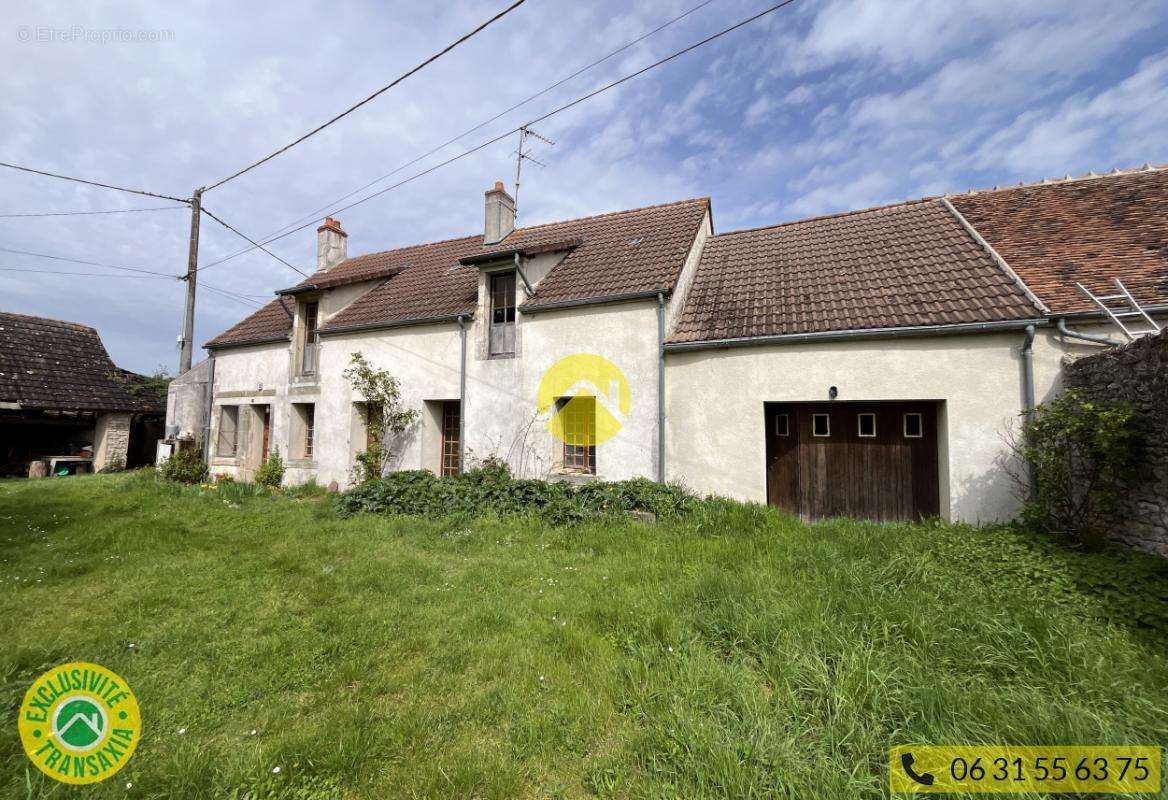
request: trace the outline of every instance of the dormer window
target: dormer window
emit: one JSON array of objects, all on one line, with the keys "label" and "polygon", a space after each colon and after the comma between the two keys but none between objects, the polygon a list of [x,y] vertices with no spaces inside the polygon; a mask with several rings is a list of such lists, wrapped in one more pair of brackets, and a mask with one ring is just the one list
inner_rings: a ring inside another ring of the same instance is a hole
[{"label": "dormer window", "polygon": [[512,271],[489,275],[490,321],[489,338],[489,356],[502,356],[513,355],[515,350],[516,286],[516,273]]},{"label": "dormer window", "polygon": [[318,302],[307,302],[302,306],[301,347],[301,365],[300,374],[305,375],[315,375],[316,363],[316,335],[318,324]]}]

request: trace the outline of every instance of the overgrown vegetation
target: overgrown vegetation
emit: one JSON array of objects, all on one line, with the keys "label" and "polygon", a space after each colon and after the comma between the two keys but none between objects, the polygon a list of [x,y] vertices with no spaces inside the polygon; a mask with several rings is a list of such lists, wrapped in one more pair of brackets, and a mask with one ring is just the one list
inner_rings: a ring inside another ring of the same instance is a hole
[{"label": "overgrown vegetation", "polygon": [[281,485],[285,472],[285,467],[281,457],[278,452],[273,451],[255,473],[254,478],[255,483],[270,488],[276,488]]},{"label": "overgrown vegetation", "polygon": [[[885,798],[888,746],[900,742],[1113,744],[1168,741],[1168,656],[1165,652],[1168,564],[1151,556],[1067,549],[1048,536],[1003,527],[885,525],[842,520],[808,525],[759,506],[716,500],[651,526],[614,518],[558,529],[535,517],[425,518],[364,514],[342,519],[328,502],[292,500],[252,485],[185,486],[145,472],[54,481],[0,481],[0,706],[14,710],[34,677],[68,660],[95,660],[126,678],[140,702],[146,729],[137,753],[117,778],[84,790],[86,797],[215,798],[617,798],[680,797]],[[79,795],[28,766],[12,723],[0,725],[0,797],[69,798]]]},{"label": "overgrown vegetation", "polygon": [[418,410],[405,408],[402,403],[399,382],[386,370],[373,368],[360,351],[352,353],[350,365],[342,374],[350,383],[356,393],[364,398],[364,406],[367,440],[366,449],[356,455],[356,480],[363,481],[379,478],[384,474],[393,454],[389,447],[389,440],[405,431],[419,416]]},{"label": "overgrown vegetation", "polygon": [[1067,535],[1088,546],[1098,547],[1102,545],[1128,490],[1139,477],[1145,439],[1138,413],[1131,405],[1121,402],[1103,402],[1088,399],[1078,391],[1072,390],[1040,406],[1033,420],[1025,424],[1019,455],[1035,470],[1038,494],[1024,506],[1023,517],[1029,525],[1051,532]]},{"label": "overgrown vegetation", "polygon": [[160,475],[169,480],[190,484],[200,483],[206,480],[208,473],[201,448],[189,448],[179,450],[171,455],[158,469]]},{"label": "overgrown vegetation", "polygon": [[454,514],[471,515],[533,515],[555,525],[567,525],[632,512],[647,512],[659,517],[677,517],[694,510],[700,504],[696,497],[676,485],[662,485],[643,478],[616,482],[594,482],[581,485],[514,478],[506,464],[498,460],[488,460],[484,464],[461,475],[440,477],[423,470],[401,471],[361,484],[338,498],[337,507],[342,514],[371,513],[440,517]]}]

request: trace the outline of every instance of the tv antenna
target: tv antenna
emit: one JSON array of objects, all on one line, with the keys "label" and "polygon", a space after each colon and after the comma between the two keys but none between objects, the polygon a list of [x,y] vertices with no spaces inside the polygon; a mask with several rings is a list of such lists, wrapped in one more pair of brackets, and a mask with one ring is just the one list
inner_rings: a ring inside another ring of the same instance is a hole
[{"label": "tv antenna", "polygon": [[516,211],[518,217],[520,180],[523,162],[527,160],[542,168],[547,166],[531,155],[531,148],[524,150],[528,137],[534,138],[550,146],[557,144],[552,140],[523,125],[520,129],[519,145],[514,154],[517,156],[517,165],[514,198]]}]

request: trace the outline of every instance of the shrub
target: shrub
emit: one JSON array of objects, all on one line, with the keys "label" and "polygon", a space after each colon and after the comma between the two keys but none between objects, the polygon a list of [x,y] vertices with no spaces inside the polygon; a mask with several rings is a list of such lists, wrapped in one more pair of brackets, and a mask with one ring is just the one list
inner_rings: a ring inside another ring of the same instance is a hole
[{"label": "shrub", "polygon": [[271,488],[275,488],[281,485],[285,472],[283,461],[278,453],[272,452],[267,459],[256,471],[254,479],[257,484]]},{"label": "shrub", "polygon": [[124,459],[112,459],[99,470],[99,473],[115,473],[124,472],[126,469],[126,464]]},{"label": "shrub", "polygon": [[184,483],[193,484],[201,483],[206,479],[208,471],[204,462],[201,449],[194,448],[180,450],[169,457],[159,468],[159,473],[163,478]]},{"label": "shrub", "polygon": [[570,525],[588,520],[621,515],[633,511],[648,512],[660,517],[677,517],[690,513],[701,504],[697,498],[678,486],[657,484],[644,478],[617,482],[595,482],[577,486],[566,483],[513,478],[504,462],[490,461],[461,475],[438,477],[428,471],[416,470],[396,472],[377,480],[370,480],[341,495],[336,502],[340,514],[379,513],[436,517],[454,514],[536,515],[554,525]]},{"label": "shrub", "polygon": [[1026,522],[1045,531],[1065,533],[1085,544],[1097,546],[1103,542],[1130,486],[1137,480],[1145,441],[1138,414],[1133,407],[1125,403],[1093,401],[1073,389],[1060,397],[1040,406],[1034,418],[1024,426],[1020,454],[1034,470],[1037,480],[1037,496],[1026,503],[1023,513]]}]

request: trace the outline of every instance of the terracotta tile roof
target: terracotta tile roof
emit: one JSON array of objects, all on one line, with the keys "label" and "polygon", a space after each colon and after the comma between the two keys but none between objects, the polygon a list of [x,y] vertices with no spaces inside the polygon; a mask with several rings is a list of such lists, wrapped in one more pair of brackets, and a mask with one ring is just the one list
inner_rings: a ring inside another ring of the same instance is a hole
[{"label": "terracotta tile roof", "polygon": [[1097,294],[1114,294],[1113,278],[1119,278],[1142,304],[1168,303],[1168,170],[1160,168],[1020,187],[949,197],[952,203],[1053,312],[1093,311],[1094,305],[1074,287],[1078,280]]},{"label": "terracotta tile roof", "polygon": [[878,328],[939,325],[1035,318],[1042,316],[1015,281],[990,258],[939,200],[926,200],[719,235],[708,239],[683,311],[670,342],[684,342]]},{"label": "terracotta tile roof", "polygon": [[210,348],[243,345],[290,339],[295,303],[288,298],[279,298],[270,302],[251,315],[206,343],[203,347]]},{"label": "terracotta tile roof", "polygon": [[164,414],[165,404],[148,394],[138,393],[134,387],[142,377],[117,368],[110,358],[96,330],[79,324],[0,311],[0,402],[15,402],[26,408],[83,411],[137,411]]},{"label": "terracotta tile roof", "polygon": [[538,284],[536,295],[521,305],[521,310],[532,310],[569,301],[586,300],[673,288],[710,202],[704,198],[518,229],[501,242],[484,247],[480,235],[395,250],[345,261],[327,274],[331,280],[338,271],[353,279],[368,279],[381,274],[393,276],[331,319],[321,331],[474,313],[477,297],[477,267],[459,264],[462,259],[518,250],[531,254],[553,250],[570,251]]}]

